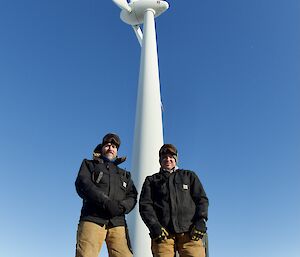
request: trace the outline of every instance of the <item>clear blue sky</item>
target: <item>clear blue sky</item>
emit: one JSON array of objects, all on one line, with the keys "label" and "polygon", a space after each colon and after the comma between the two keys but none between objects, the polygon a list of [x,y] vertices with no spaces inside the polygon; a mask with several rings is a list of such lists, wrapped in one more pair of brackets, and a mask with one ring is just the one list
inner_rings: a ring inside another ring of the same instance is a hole
[{"label": "clear blue sky", "polygon": [[[210,200],[208,221],[211,257],[300,257],[300,251],[300,87],[300,0],[202,1],[170,1],[170,10],[157,19],[158,44],[165,142],[176,144],[179,150],[180,167],[195,170],[201,178]],[[140,51],[140,47],[131,29],[120,21],[118,8],[109,0],[38,0],[1,0],[0,5],[0,192],[1,213],[0,255],[7,257],[59,257],[74,256],[75,238],[81,203],[74,189],[74,182],[82,159],[91,157],[92,150],[106,132],[112,131],[118,133],[122,140],[120,154],[129,156],[123,167],[130,170]]]}]

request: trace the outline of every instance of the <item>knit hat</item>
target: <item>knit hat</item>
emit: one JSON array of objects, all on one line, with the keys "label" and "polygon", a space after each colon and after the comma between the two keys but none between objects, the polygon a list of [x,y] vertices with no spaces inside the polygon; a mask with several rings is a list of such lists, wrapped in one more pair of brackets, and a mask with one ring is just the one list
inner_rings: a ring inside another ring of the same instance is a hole
[{"label": "knit hat", "polygon": [[103,146],[108,143],[112,143],[112,144],[116,145],[117,149],[118,149],[121,143],[119,136],[117,134],[109,133],[105,135],[102,140],[102,146]]},{"label": "knit hat", "polygon": [[116,145],[118,150],[119,147],[121,142],[120,143],[120,139],[118,135],[111,133],[109,133],[105,135],[102,140],[102,143],[97,145],[93,152],[93,156],[96,157],[100,157],[102,152],[102,148],[104,145],[108,143],[112,143]]},{"label": "knit hat", "polygon": [[[102,151],[103,146],[108,143],[110,143],[114,144],[119,148],[121,141],[120,143],[120,139],[118,135],[111,133],[109,133],[105,135],[102,140],[102,143],[97,145],[94,150],[93,152],[93,156],[94,160],[96,157],[97,159],[101,157]],[[126,160],[126,156],[120,157],[117,156],[114,162],[115,165],[119,165],[120,164]]]},{"label": "knit hat", "polygon": [[173,156],[173,157],[176,161],[177,163],[178,159],[178,152],[175,146],[171,144],[165,144],[160,148],[159,152],[159,156],[160,160],[162,159],[164,155],[169,154]]}]

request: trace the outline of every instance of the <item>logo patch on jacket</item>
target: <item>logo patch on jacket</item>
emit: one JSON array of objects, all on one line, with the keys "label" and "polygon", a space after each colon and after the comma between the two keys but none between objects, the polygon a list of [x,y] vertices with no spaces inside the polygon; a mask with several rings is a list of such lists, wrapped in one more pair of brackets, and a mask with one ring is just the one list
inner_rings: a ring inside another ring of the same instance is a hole
[{"label": "logo patch on jacket", "polygon": [[103,176],[103,172],[101,171],[99,174],[98,179],[97,177],[96,183],[99,183],[101,180]]},{"label": "logo patch on jacket", "polygon": [[184,190],[188,190],[188,185],[187,184],[183,184],[183,188]]},{"label": "logo patch on jacket", "polygon": [[126,188],[127,187],[127,183],[124,181],[123,182],[123,187]]}]

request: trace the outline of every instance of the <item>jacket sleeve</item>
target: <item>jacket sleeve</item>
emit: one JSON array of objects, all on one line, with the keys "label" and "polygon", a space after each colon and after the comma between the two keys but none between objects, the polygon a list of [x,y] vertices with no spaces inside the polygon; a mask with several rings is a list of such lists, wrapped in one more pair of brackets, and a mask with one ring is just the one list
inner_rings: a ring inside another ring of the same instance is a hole
[{"label": "jacket sleeve", "polygon": [[194,222],[196,222],[203,219],[207,220],[208,218],[208,206],[209,202],[203,187],[197,175],[193,172],[192,171],[191,180],[191,195],[195,203],[196,207],[195,215],[194,218]]},{"label": "jacket sleeve", "polygon": [[85,159],[82,163],[76,180],[75,183],[76,190],[78,194],[82,199],[92,201],[99,205],[103,206],[106,201],[108,200],[108,196],[101,191],[94,183],[92,179],[91,173],[92,174],[91,168],[88,162],[90,162],[89,161]]},{"label": "jacket sleeve", "polygon": [[126,192],[126,198],[120,202],[121,206],[123,206],[125,209],[125,214],[128,214],[135,206],[137,202],[137,194],[138,194],[135,186],[132,180],[129,172],[127,172],[128,178],[129,176],[128,184]]},{"label": "jacket sleeve", "polygon": [[160,230],[162,226],[161,225],[156,214],[155,210],[153,206],[152,193],[151,183],[150,178],[152,177],[147,177],[144,182],[141,193],[139,201],[139,210],[141,217],[146,225],[150,231],[150,236],[156,233],[154,232]]}]

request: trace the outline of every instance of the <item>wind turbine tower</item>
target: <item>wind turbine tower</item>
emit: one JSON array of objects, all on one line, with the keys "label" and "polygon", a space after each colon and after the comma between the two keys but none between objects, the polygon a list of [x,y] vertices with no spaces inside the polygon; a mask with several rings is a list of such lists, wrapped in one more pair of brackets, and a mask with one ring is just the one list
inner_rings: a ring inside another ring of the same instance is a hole
[{"label": "wind turbine tower", "polygon": [[[159,74],[155,24],[155,19],[169,8],[169,4],[165,1],[155,0],[134,0],[129,3],[125,0],[113,0],[114,3],[122,9],[120,16],[123,21],[132,26],[141,46],[141,53],[139,79],[137,101],[133,151],[132,172],[138,191],[141,192],[142,185],[146,176],[150,175],[159,170],[159,160],[158,153],[160,148],[163,144],[163,132],[161,103]],[[152,256],[150,249],[150,239],[148,230],[141,219],[138,212],[138,208],[135,208],[135,212],[131,215],[132,221],[130,225],[131,238],[133,242],[134,257],[148,257]],[[143,23],[143,31],[139,27]]]}]

